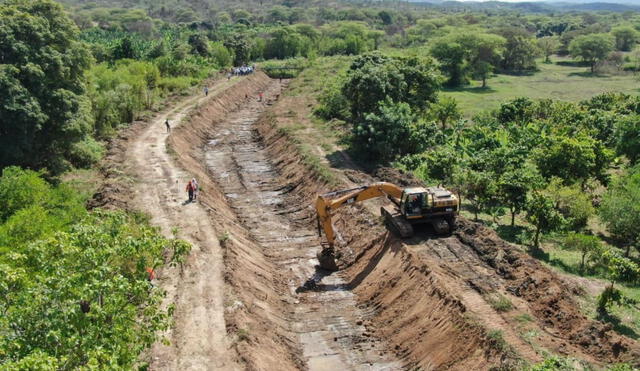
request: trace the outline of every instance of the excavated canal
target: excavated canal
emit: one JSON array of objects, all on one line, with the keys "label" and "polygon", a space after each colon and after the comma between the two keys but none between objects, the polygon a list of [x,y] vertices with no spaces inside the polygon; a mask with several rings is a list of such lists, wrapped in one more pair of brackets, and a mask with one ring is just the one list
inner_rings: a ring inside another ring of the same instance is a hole
[{"label": "excavated canal", "polygon": [[290,193],[291,187],[281,176],[273,163],[255,126],[258,120],[269,105],[266,101],[280,94],[282,86],[274,80],[264,92],[264,101],[250,100],[238,110],[232,113],[216,127],[216,134],[209,140],[205,150],[206,164],[214,180],[224,193],[230,206],[234,209],[240,221],[263,252],[288,278],[288,297],[281,299],[293,304],[293,313],[289,313],[290,330],[296,334],[306,366],[312,370],[360,369],[373,370],[398,369],[403,365],[388,350],[388,346],[368,333],[364,324],[372,314],[357,307],[355,297],[339,273],[330,274],[317,268],[318,263],[315,255],[320,249],[320,241],[315,231],[298,222],[304,217],[307,205],[299,205]]}]

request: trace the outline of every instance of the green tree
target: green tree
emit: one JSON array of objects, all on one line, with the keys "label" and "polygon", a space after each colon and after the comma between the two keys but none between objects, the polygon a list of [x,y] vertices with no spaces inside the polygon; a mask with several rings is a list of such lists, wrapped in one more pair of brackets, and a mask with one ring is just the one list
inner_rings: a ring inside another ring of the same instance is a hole
[{"label": "green tree", "polygon": [[554,206],[565,219],[567,227],[572,230],[577,231],[583,230],[587,225],[589,218],[595,214],[595,209],[593,206],[591,196],[581,188],[578,184],[567,186],[563,185],[563,180],[557,177],[552,177],[549,181],[544,193],[549,197],[554,200]]},{"label": "green tree", "polygon": [[[137,225],[132,218],[118,212],[96,212],[67,232],[58,232],[46,239],[30,243],[27,248],[18,249],[19,254],[12,254],[12,260],[0,259],[0,288],[11,287],[0,303],[3,318],[0,322],[0,353],[7,356],[3,368],[14,369],[12,363],[41,356],[52,357],[67,369],[92,368],[101,369],[109,368],[132,369],[137,364],[140,353],[156,341],[158,332],[168,328],[171,309],[167,310],[161,308],[162,290],[149,285],[145,268],[163,266],[163,249],[176,250],[170,245],[183,242],[165,240],[152,227]],[[16,282],[16,275],[6,276],[8,270],[25,272]]]},{"label": "green tree", "polygon": [[134,47],[130,37],[123,37],[114,47],[111,54],[113,60],[124,59],[138,59],[138,52]]},{"label": "green tree", "polygon": [[618,154],[626,156],[633,165],[640,159],[640,115],[633,114],[621,117],[618,121],[615,130],[616,149]]},{"label": "green tree", "polygon": [[442,128],[442,132],[444,133],[447,127],[447,123],[451,122],[456,121],[462,118],[462,115],[458,107],[457,101],[453,98],[447,97],[441,97],[436,104],[432,106],[431,112],[434,117],[440,124]]},{"label": "green tree", "polygon": [[640,206],[640,168],[636,167],[627,174],[616,180],[610,187],[603,197],[599,210],[599,214],[602,221],[606,224],[607,228],[612,235],[626,246],[626,256],[629,256],[631,246],[639,247],[640,241]]},{"label": "green tree", "polygon": [[620,26],[612,29],[611,32],[615,39],[616,49],[622,51],[631,51],[635,45],[638,39],[639,35],[638,31],[630,26]]},{"label": "green tree", "polygon": [[588,257],[593,256],[597,256],[602,248],[602,244],[596,236],[576,233],[569,233],[565,239],[563,245],[564,249],[581,252],[581,260],[579,269],[581,273],[584,273],[585,262]]},{"label": "green tree", "polygon": [[30,171],[26,171],[14,166],[3,168],[0,180],[0,205],[3,205],[0,209],[0,222],[4,221],[9,217],[21,209],[34,205],[43,205],[47,202],[47,198],[50,197],[50,187],[36,172]]},{"label": "green tree", "polygon": [[500,175],[498,182],[498,191],[501,201],[508,207],[511,214],[511,226],[515,226],[515,216],[519,213],[524,210],[526,205],[528,192],[536,188],[542,181],[536,167],[529,164],[511,168]]},{"label": "green tree", "polygon": [[549,197],[538,191],[534,191],[529,194],[527,202],[525,207],[527,220],[534,225],[535,229],[533,244],[534,249],[539,249],[539,238],[541,233],[543,233],[555,230],[561,227],[563,223],[563,218],[554,207],[553,200]]},{"label": "green tree", "polygon": [[466,51],[462,45],[454,39],[450,37],[446,37],[435,41],[430,50],[431,55],[440,61],[441,69],[448,77],[446,84],[447,86],[454,87],[460,86],[468,83],[467,74],[467,66],[465,62]]},{"label": "green tree", "polygon": [[208,41],[207,37],[201,34],[193,34],[188,37],[188,42],[191,47],[192,54],[196,54],[205,57],[209,56],[209,48]]},{"label": "green tree", "polygon": [[236,66],[240,66],[246,64],[250,61],[250,52],[251,46],[246,35],[237,33],[229,36],[224,42],[224,46],[229,50],[233,51],[234,59],[233,64]]},{"label": "green tree", "polygon": [[494,66],[498,65],[503,54],[506,41],[504,38],[498,35],[486,34],[468,34],[465,38],[465,42],[463,42],[468,50],[468,57],[469,63],[473,76],[482,80],[482,88],[486,87],[486,81],[494,69]]},{"label": "green tree", "polygon": [[363,120],[357,122],[354,127],[353,134],[353,140],[356,147],[371,160],[383,162],[387,162],[405,154],[411,153],[414,145],[411,140],[412,136],[412,124],[414,120],[414,116],[411,111],[410,106],[406,103],[395,103],[389,99],[379,105],[379,113],[370,113],[366,114]]},{"label": "green tree", "polygon": [[85,72],[91,64],[91,55],[84,45],[78,41],[78,29],[66,15],[61,6],[49,0],[11,0],[0,3],[0,48],[0,92],[0,168],[14,164],[35,167],[48,167],[51,171],[58,172],[64,169],[75,147],[87,139],[92,127],[89,102],[85,95]]},{"label": "green tree", "polygon": [[598,168],[597,163],[597,141],[587,135],[581,134],[573,137],[561,136],[555,136],[548,138],[547,143],[543,146],[537,149],[534,155],[535,160],[542,175],[547,178],[555,176],[561,178],[568,185],[578,181],[584,182],[587,178],[598,174],[602,169]]},{"label": "green tree", "polygon": [[209,48],[210,50],[211,57],[215,60],[217,65],[222,68],[231,66],[233,61],[233,57],[227,48],[220,42],[216,42],[211,44]]},{"label": "green tree", "polygon": [[594,73],[597,63],[605,59],[614,48],[614,40],[609,34],[590,34],[576,37],[569,45],[569,53],[575,58],[579,58],[586,62],[590,65],[591,73]]},{"label": "green tree", "polygon": [[492,173],[481,171],[477,171],[470,169],[464,169],[458,182],[464,184],[459,191],[471,202],[471,206],[474,213],[474,220],[478,221],[478,214],[483,210],[489,208],[497,199],[497,184]]},{"label": "green tree", "polygon": [[342,88],[342,93],[349,102],[352,120],[359,123],[366,114],[379,112],[378,107],[380,102],[389,99],[396,103],[405,102],[409,104],[412,111],[418,113],[424,112],[431,103],[435,102],[440,84],[440,80],[431,59],[407,58],[395,58],[384,56],[378,53],[373,53],[356,58],[352,64],[346,80]]},{"label": "green tree", "polygon": [[602,314],[607,314],[609,309],[613,303],[620,305],[627,305],[634,302],[625,297],[622,292],[614,287],[616,283],[622,281],[632,282],[636,280],[640,277],[640,267],[634,262],[628,258],[620,256],[617,252],[612,249],[607,248],[600,250],[597,259],[598,263],[605,269],[606,275],[610,283],[603,291],[598,298],[597,309]]},{"label": "green tree", "polygon": [[538,53],[536,42],[527,32],[517,28],[509,28],[501,31],[500,34],[506,39],[506,43],[504,46],[503,58],[501,63],[503,70],[514,72],[529,71],[537,69],[535,58]]},{"label": "green tree", "polygon": [[556,53],[560,45],[560,41],[559,41],[558,37],[552,36],[548,36],[537,39],[537,46],[542,52],[545,58],[545,63],[550,63],[550,56],[555,53]]}]

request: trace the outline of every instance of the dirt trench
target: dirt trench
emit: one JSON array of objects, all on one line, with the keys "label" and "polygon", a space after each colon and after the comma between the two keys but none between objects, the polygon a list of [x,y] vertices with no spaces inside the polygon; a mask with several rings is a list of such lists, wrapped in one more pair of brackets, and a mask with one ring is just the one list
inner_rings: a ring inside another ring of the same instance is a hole
[{"label": "dirt trench", "polygon": [[[363,324],[368,315],[356,306],[356,300],[341,276],[336,274],[332,275],[318,269],[315,254],[320,248],[320,242],[315,230],[308,228],[305,224],[309,207],[293,194],[297,185],[285,180],[270,159],[271,155],[257,129],[258,120],[267,108],[264,102],[250,101],[239,110],[232,113],[216,127],[216,134],[211,137],[204,150],[206,164],[213,178],[224,193],[229,204],[260,249],[273,264],[274,268],[283,273],[288,292],[282,292],[282,297],[291,307],[286,319],[301,351],[301,357],[307,369],[315,370],[358,369],[376,370],[398,368],[400,364],[393,355],[387,353],[384,343],[368,334]],[[268,100],[280,94],[282,86],[274,80],[265,91],[264,98]]]}]

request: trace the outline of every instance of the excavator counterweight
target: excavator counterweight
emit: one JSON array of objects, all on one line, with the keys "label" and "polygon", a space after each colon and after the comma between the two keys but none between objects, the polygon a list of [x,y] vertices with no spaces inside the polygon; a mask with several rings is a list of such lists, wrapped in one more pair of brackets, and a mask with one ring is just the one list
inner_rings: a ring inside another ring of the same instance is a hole
[{"label": "excavator counterweight", "polygon": [[455,225],[455,218],[458,212],[459,204],[457,197],[447,190],[439,187],[413,187],[403,189],[391,183],[381,182],[360,187],[318,195],[316,206],[319,236],[324,229],[327,241],[322,250],[318,255],[320,266],[325,269],[334,271],[339,269],[335,260],[335,251],[334,246],[336,237],[331,218],[335,210],[345,205],[359,202],[378,197],[386,197],[392,204],[381,207],[381,213],[388,225],[403,238],[411,237],[413,233],[413,225],[423,223],[431,224],[436,234],[446,234],[451,232]]}]

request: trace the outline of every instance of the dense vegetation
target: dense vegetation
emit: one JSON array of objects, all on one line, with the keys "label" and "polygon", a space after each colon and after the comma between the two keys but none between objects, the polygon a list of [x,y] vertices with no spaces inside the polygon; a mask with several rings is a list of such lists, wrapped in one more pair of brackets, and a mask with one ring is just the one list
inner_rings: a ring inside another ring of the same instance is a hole
[{"label": "dense vegetation", "polygon": [[[84,208],[85,197],[67,185],[51,186],[38,173],[7,166],[0,177],[0,249],[0,362],[6,370],[113,369],[128,369],[139,364],[138,354],[156,340],[158,330],[166,329],[169,324],[171,309],[164,310],[159,307],[164,292],[150,284],[147,269],[180,263],[189,246],[183,241],[165,239],[140,216],[118,212],[96,211],[89,213]],[[170,251],[171,258],[165,262],[162,251]]]},{"label": "dense vegetation", "polygon": [[[439,6],[385,2],[373,4],[331,3],[309,0],[261,1],[105,0],[97,2],[66,0],[63,7],[50,0],[3,0],[0,6],[0,187],[0,366],[9,369],[134,368],[142,365],[138,354],[155,340],[156,331],[167,327],[170,311],[160,310],[161,291],[149,285],[146,268],[179,263],[189,246],[178,240],[161,238],[140,215],[84,209],[88,196],[59,180],[67,171],[96,164],[104,152],[104,143],[125,126],[160,108],[169,97],[183,93],[229,67],[258,63],[274,77],[290,77],[333,56],[343,64],[338,75],[322,76],[324,89],[315,113],[320,120],[331,121],[332,128],[346,128],[342,139],[367,168],[387,164],[412,172],[429,183],[442,183],[460,193],[466,212],[496,228],[506,239],[530,246],[530,254],[553,263],[548,254],[551,245],[580,257],[573,265],[561,265],[566,271],[607,280],[596,305],[601,319],[609,319],[621,306],[637,305],[630,293],[640,285],[640,163],[640,99],[634,94],[608,93],[568,100],[571,87],[546,85],[540,93],[521,90],[518,97],[507,90],[492,110],[485,101],[503,81],[545,81],[551,69],[572,68],[570,75],[593,87],[615,76],[608,86],[638,93],[633,74],[640,70],[639,36],[640,12],[552,12],[547,5],[452,4]],[[563,365],[563,361],[551,358],[547,365]],[[162,251],[172,251],[170,260],[162,259]],[[553,100],[549,88],[561,91]]]}]

